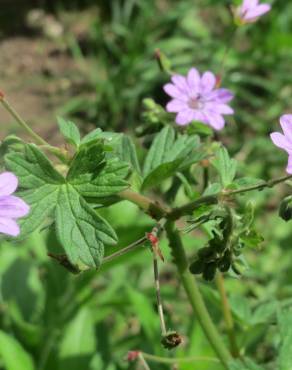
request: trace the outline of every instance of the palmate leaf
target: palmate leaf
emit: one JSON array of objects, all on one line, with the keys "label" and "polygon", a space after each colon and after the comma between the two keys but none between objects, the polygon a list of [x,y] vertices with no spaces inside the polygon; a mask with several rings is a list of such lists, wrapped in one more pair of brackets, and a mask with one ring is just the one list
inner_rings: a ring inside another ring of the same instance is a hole
[{"label": "palmate leaf", "polygon": [[143,173],[144,177],[142,185],[142,189],[144,189],[157,185],[163,180],[175,174],[175,172],[185,169],[192,164],[197,162],[203,158],[202,154],[194,151],[200,146],[199,138],[196,136],[178,135],[176,139],[174,129],[167,125],[155,138],[150,149],[145,161]]},{"label": "palmate leaf", "polygon": [[104,244],[112,244],[116,242],[117,238],[114,231],[109,224],[96,213],[86,201],[84,197],[108,197],[124,189],[127,185],[124,179],[128,172],[128,166],[120,161],[113,159],[105,160],[103,151],[102,142],[96,142],[94,146],[80,147],[80,154],[77,153],[72,162],[72,166],[69,170],[67,178],[58,173],[44,154],[34,144],[26,144],[24,153],[10,153],[5,157],[6,167],[18,176],[21,189],[20,196],[32,207],[27,217],[20,220],[21,232],[20,239],[24,238],[29,234],[40,227],[49,216],[55,225],[58,237],[66,252],[71,263],[85,265],[96,268],[100,265],[104,251]]},{"label": "palmate leaf", "polygon": [[56,230],[58,238],[63,246],[72,263],[77,264],[80,260],[84,265],[98,268],[103,257],[104,251],[104,244],[112,245],[118,241],[115,233],[111,226],[92,209],[72,185],[67,184],[61,186],[59,190],[58,201],[56,207]]}]

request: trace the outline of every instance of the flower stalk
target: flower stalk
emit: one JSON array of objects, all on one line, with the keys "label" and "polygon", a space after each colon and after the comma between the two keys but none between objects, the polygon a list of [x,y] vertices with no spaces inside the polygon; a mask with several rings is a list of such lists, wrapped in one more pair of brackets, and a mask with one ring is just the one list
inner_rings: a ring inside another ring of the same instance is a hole
[{"label": "flower stalk", "polygon": [[231,356],[215,326],[208,312],[195,278],[188,270],[188,263],[184,248],[179,234],[173,222],[169,221],[165,226],[167,236],[174,260],[174,262],[177,268],[183,285],[193,310],[204,332],[217,355],[224,367],[228,370],[228,364],[231,359]]},{"label": "flower stalk", "polygon": [[44,147],[45,148],[61,160],[62,162],[67,163],[68,159],[62,150],[53,146],[52,146],[34,131],[30,128],[30,126],[26,123],[12,106],[7,100],[2,92],[0,95],[0,102],[4,108],[16,121],[31,137],[33,140],[34,138],[35,143]]},{"label": "flower stalk", "polygon": [[230,349],[233,356],[234,357],[239,357],[240,353],[237,344],[236,337],[234,329],[234,323],[226,291],[224,283],[224,279],[222,273],[218,272],[215,277],[215,282],[220,295],[222,306],[222,310],[225,322],[227,332],[230,344]]}]

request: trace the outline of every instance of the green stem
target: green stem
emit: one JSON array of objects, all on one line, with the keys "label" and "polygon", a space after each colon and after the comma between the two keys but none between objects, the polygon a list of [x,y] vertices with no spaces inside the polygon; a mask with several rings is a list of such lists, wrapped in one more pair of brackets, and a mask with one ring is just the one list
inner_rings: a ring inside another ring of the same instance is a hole
[{"label": "green stem", "polygon": [[217,204],[218,202],[218,197],[220,193],[217,194],[208,196],[203,196],[178,208],[174,208],[171,212],[168,213],[167,218],[171,220],[176,220],[180,218],[185,215],[191,214],[194,210],[204,204]]},{"label": "green stem", "polygon": [[139,361],[143,367],[144,369],[145,370],[151,370],[145,359],[143,354],[140,351],[138,357]]},{"label": "green stem", "polygon": [[157,302],[157,306],[159,317],[161,329],[161,333],[162,337],[166,336],[167,332],[166,327],[163,310],[163,306],[162,301],[160,287],[159,274],[158,265],[158,261],[154,250],[153,253],[153,265],[154,277],[156,294]]},{"label": "green stem", "polygon": [[292,179],[292,175],[288,175],[282,177],[270,180],[251,186],[235,190],[224,190],[221,192],[208,196],[203,196],[178,208],[175,208],[168,213],[166,217],[171,220],[175,220],[185,215],[191,214],[195,209],[204,204],[214,204],[218,203],[220,199],[223,200],[232,196],[256,190],[261,190],[265,188],[270,188],[276,185],[286,181]]},{"label": "green stem", "polygon": [[199,290],[199,288],[195,278],[188,270],[188,263],[184,248],[179,234],[173,222],[169,221],[165,226],[166,231],[173,257],[176,265],[183,285],[190,303],[205,334],[218,357],[226,369],[228,369],[228,363],[232,358],[215,326],[207,310],[206,306]]},{"label": "green stem", "polygon": [[219,360],[215,358],[202,356],[203,357],[198,356],[179,358],[167,358],[153,355],[142,352],[143,357],[147,360],[159,363],[167,364],[186,363],[196,362],[201,361],[205,361],[218,363],[220,361]]},{"label": "green stem", "polygon": [[36,144],[43,146],[53,154],[59,158],[62,162],[67,163],[68,159],[60,149],[52,146],[30,128],[28,124],[24,121],[16,111],[5,98],[3,95],[0,95],[0,102],[6,110],[17,122],[34,140]]},{"label": "green stem", "polygon": [[269,180],[260,184],[255,185],[247,187],[243,187],[243,188],[231,191],[226,191],[222,194],[229,196],[230,196],[247,192],[255,190],[263,190],[261,189],[272,187],[278,184],[286,181],[290,179],[292,179],[292,175],[288,175],[275,179]]},{"label": "green stem", "polygon": [[119,193],[119,197],[125,200],[131,201],[133,203],[137,205],[145,212],[155,219],[160,219],[165,216],[168,212],[169,211],[157,202],[151,199],[133,191],[129,189],[128,189],[120,193]]},{"label": "green stem", "polygon": [[115,259],[129,252],[133,251],[139,247],[147,241],[147,236],[143,237],[133,243],[122,249],[110,255],[103,258],[102,263],[103,264],[110,262]]},{"label": "green stem", "polygon": [[46,141],[32,130],[28,125],[19,115],[4,97],[0,101],[5,109],[11,114],[22,128],[33,138],[34,138],[35,142],[40,145],[50,146]]},{"label": "green stem", "polygon": [[229,338],[231,352],[234,358],[235,357],[239,357],[240,355],[236,340],[236,336],[234,330],[234,323],[226,291],[224,284],[224,279],[222,273],[218,272],[216,275],[215,280],[216,285],[220,295],[222,305],[222,309],[225,322],[226,326],[227,333]]}]

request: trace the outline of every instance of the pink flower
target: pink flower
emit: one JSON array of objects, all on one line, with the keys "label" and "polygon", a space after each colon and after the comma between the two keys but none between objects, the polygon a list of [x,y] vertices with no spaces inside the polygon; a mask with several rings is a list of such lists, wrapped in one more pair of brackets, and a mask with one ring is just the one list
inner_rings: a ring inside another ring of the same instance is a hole
[{"label": "pink flower", "polygon": [[284,150],[288,153],[288,164],[286,170],[287,174],[292,174],[292,114],[288,114],[281,116],[280,121],[280,122],[284,135],[278,132],[271,133],[270,137],[275,145],[280,148]]},{"label": "pink flower", "polygon": [[11,195],[17,189],[18,183],[18,179],[13,173],[5,172],[0,175],[0,233],[5,234],[12,236],[16,236],[20,234],[20,229],[16,221],[19,218],[25,216],[29,213],[29,207],[23,200],[18,197]]},{"label": "pink flower", "polygon": [[211,72],[204,72],[201,77],[196,68],[191,68],[186,77],[179,75],[173,75],[171,78],[172,83],[164,84],[164,91],[173,98],[167,105],[165,109],[169,112],[177,113],[176,118],[176,123],[179,125],[186,125],[193,121],[199,121],[208,125],[216,130],[220,130],[224,127],[225,123],[223,115],[229,115],[234,113],[233,110],[227,103],[232,100],[233,96],[232,92],[226,89],[220,88],[216,88],[216,76]]},{"label": "pink flower", "polygon": [[257,19],[271,10],[271,5],[265,3],[263,4],[259,4],[259,0],[243,0],[243,1],[242,5],[236,8],[235,12],[235,16],[239,21],[241,24],[252,23],[257,21]]}]

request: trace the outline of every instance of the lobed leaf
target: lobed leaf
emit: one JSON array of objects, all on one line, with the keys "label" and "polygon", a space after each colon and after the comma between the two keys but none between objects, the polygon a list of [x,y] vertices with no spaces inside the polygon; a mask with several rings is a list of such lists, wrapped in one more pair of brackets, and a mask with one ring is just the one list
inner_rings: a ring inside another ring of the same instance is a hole
[{"label": "lobed leaf", "polygon": [[117,236],[111,226],[92,209],[80,195],[76,189],[71,184],[61,185],[56,208],[56,230],[58,239],[63,246],[70,260],[74,264],[78,264],[79,261],[90,267],[99,268],[104,252],[104,244],[115,244],[117,240]]}]

